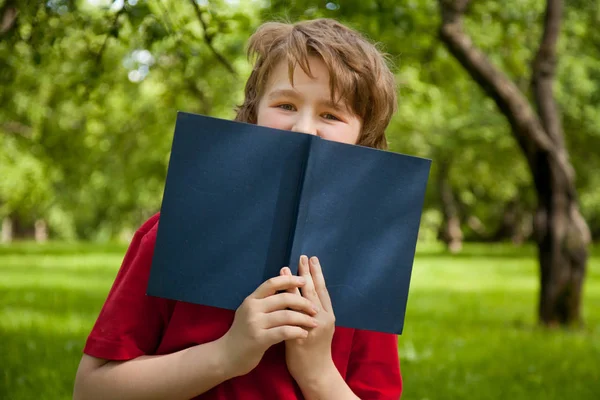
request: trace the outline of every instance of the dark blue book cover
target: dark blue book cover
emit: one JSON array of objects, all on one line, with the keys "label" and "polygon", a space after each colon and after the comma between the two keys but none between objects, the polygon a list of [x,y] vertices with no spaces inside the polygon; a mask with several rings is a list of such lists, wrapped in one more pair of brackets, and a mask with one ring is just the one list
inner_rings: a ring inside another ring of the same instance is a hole
[{"label": "dark blue book cover", "polygon": [[333,305],[338,326],[402,334],[410,281],[420,221],[431,161],[427,159],[358,146],[328,141],[315,136],[181,112],[177,117],[147,295],[235,310],[247,296],[268,278],[279,275],[280,267],[289,266],[295,274],[300,255],[319,256]]}]

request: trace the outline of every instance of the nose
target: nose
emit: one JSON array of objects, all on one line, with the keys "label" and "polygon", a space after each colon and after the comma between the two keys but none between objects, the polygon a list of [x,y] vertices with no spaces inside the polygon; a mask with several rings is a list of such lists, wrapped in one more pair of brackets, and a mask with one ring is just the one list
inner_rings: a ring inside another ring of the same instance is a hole
[{"label": "nose", "polygon": [[295,132],[303,133],[307,134],[316,135],[318,134],[315,121],[311,116],[307,113],[301,115],[299,114],[291,130]]}]

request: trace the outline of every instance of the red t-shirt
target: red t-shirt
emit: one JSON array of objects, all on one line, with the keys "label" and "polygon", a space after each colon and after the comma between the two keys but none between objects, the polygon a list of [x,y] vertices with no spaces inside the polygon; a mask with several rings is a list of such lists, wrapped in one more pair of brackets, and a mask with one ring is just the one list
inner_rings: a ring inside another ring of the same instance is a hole
[{"label": "red t-shirt", "polygon": [[[225,334],[232,324],[235,312],[222,309],[163,299],[145,295],[156,238],[159,218],[157,213],[139,228],[126,254],[113,286],[85,345],[84,352],[90,356],[113,360],[128,360],[144,355],[169,354],[196,345],[216,340]],[[399,399],[402,387],[396,335],[336,327],[332,344],[332,355],[335,364],[349,386],[362,399]],[[279,343],[268,350],[257,367],[248,374],[225,381],[196,399],[303,399],[300,389],[287,370],[285,359],[285,343]]]}]

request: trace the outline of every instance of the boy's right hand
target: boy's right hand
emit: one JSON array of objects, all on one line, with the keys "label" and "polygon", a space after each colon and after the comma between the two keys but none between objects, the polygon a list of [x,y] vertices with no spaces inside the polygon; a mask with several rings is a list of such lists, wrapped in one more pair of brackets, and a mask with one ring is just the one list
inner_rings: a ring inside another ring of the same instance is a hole
[{"label": "boy's right hand", "polygon": [[236,311],[233,323],[229,330],[222,338],[226,367],[232,376],[238,376],[246,374],[257,366],[266,350],[272,345],[286,340],[307,338],[307,329],[317,327],[316,321],[313,317],[317,313],[312,302],[305,298],[288,292],[280,292],[301,287],[306,283],[303,277],[286,275],[272,278],[266,281],[247,297]]}]

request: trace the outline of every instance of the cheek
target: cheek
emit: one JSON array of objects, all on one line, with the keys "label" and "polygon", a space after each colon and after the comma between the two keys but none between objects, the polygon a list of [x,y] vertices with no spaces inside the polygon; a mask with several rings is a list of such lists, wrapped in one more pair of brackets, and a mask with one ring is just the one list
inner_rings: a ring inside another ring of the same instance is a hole
[{"label": "cheek", "polygon": [[349,144],[356,144],[358,140],[360,132],[360,127],[345,125],[340,126],[329,126],[322,129],[322,134],[323,138],[333,141]]},{"label": "cheek", "polygon": [[359,120],[355,120],[348,126],[349,132],[348,131],[349,143],[352,144],[356,144],[358,141],[360,137],[362,126],[361,122],[357,121]]},{"label": "cheek", "polygon": [[287,124],[285,116],[284,116],[276,110],[268,107],[263,108],[259,108],[257,118],[257,125],[271,128],[280,129],[286,129],[286,124]]}]

